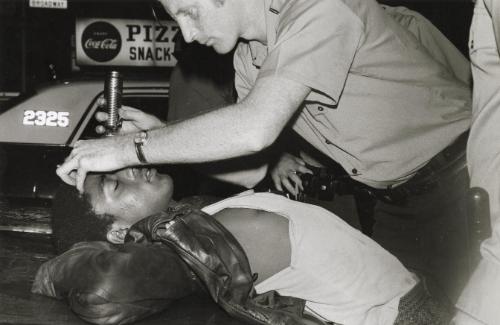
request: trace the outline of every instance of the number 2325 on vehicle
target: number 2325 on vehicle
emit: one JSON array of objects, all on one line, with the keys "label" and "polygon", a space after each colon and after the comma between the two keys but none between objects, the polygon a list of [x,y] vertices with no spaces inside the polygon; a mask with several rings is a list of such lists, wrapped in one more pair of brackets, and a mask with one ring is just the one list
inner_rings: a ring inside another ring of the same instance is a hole
[{"label": "number 2325 on vehicle", "polygon": [[23,118],[23,125],[32,126],[38,126],[61,127],[69,127],[69,112],[61,111],[56,111],[34,110],[25,110]]}]

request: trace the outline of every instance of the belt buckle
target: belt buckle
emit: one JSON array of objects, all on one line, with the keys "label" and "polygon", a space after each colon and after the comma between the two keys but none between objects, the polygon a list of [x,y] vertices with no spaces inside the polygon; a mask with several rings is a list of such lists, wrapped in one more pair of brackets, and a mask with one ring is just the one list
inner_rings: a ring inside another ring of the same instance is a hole
[{"label": "belt buckle", "polygon": [[396,189],[389,189],[386,194],[383,195],[383,199],[382,200],[387,203],[400,205],[406,203],[407,198],[409,194],[408,192],[403,189],[398,190]]},{"label": "belt buckle", "polygon": [[389,204],[395,204],[400,205],[405,203],[407,198],[409,194],[406,190],[397,188],[395,189],[390,188],[384,189],[378,189],[366,186],[364,190],[370,196],[375,199],[383,202]]}]

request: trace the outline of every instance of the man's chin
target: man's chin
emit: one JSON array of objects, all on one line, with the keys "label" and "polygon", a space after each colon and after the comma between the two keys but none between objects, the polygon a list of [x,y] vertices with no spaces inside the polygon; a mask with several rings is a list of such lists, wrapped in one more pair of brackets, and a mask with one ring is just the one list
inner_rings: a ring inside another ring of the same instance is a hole
[{"label": "man's chin", "polygon": [[221,46],[217,44],[215,44],[211,46],[216,53],[223,55],[229,53],[232,49],[233,48],[229,48]]}]

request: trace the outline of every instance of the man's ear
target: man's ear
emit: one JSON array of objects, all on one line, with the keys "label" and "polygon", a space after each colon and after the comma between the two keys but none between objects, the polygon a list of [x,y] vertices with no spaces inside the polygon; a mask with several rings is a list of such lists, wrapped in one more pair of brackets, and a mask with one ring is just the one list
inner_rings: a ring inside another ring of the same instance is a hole
[{"label": "man's ear", "polygon": [[123,244],[126,235],[128,230],[128,228],[124,228],[118,227],[113,224],[110,230],[107,232],[106,237],[108,241],[114,244]]}]

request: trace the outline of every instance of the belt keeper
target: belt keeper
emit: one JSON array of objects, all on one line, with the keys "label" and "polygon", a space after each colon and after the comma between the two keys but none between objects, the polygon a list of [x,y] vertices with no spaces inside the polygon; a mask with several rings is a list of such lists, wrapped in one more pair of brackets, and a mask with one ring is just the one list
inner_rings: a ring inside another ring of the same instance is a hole
[{"label": "belt keeper", "polygon": [[149,163],[148,162],[145,157],[142,147],[146,144],[148,139],[148,135],[147,131],[142,131],[135,134],[134,141],[135,151],[138,159],[140,163],[145,164]]}]

